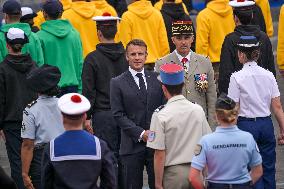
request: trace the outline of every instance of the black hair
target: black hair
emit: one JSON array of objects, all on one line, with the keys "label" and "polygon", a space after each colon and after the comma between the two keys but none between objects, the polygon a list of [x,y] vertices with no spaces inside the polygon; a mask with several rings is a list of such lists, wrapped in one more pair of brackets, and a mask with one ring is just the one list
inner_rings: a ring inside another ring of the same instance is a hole
[{"label": "black hair", "polygon": [[253,17],[253,11],[251,10],[237,10],[235,9],[234,8],[233,13],[240,21],[242,25],[247,25],[251,24]]},{"label": "black hair", "polygon": [[14,44],[8,43],[11,48],[12,48],[13,52],[17,53],[21,52],[22,49],[24,44]]},{"label": "black hair", "polygon": [[183,90],[184,83],[182,83],[178,85],[169,85],[163,84],[166,88],[172,97],[173,96],[182,94],[182,88]]},{"label": "black hair", "polygon": [[61,18],[63,12],[58,12],[51,14],[49,14],[43,10],[48,16],[51,20],[56,20],[60,18]]},{"label": "black hair", "polygon": [[248,61],[257,61],[259,59],[260,55],[260,49],[259,47],[257,48],[245,49],[239,48],[239,51],[245,54]]},{"label": "black hair", "polygon": [[60,94],[61,91],[59,86],[56,86],[43,92],[40,93],[48,96],[58,96],[56,95]]},{"label": "black hair", "polygon": [[104,38],[108,39],[106,40],[110,40],[114,39],[117,32],[117,26],[116,22],[118,21],[112,21],[116,23],[110,23],[110,25],[105,25],[97,24],[97,30],[101,31],[102,34]]}]

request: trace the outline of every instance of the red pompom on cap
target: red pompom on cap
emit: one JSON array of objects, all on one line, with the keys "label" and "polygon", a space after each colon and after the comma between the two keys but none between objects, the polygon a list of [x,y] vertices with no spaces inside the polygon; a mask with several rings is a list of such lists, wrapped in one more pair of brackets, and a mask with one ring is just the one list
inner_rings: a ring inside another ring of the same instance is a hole
[{"label": "red pompom on cap", "polygon": [[71,95],[71,101],[75,103],[79,103],[83,101],[82,100],[81,97],[77,95],[73,95],[72,97]]},{"label": "red pompom on cap", "polygon": [[237,2],[245,2],[245,0],[237,0]]},{"label": "red pompom on cap", "polygon": [[108,12],[105,12],[101,15],[104,16],[110,16],[112,15]]}]

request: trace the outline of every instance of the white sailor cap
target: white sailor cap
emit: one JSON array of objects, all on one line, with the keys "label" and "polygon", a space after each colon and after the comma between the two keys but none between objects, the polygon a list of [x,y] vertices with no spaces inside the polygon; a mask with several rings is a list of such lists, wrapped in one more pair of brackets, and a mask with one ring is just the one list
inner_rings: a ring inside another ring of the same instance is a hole
[{"label": "white sailor cap", "polygon": [[8,43],[13,44],[23,44],[28,43],[28,39],[23,30],[18,28],[10,28],[6,34],[6,39]]},{"label": "white sailor cap", "polygon": [[89,100],[84,96],[80,94],[76,93],[68,93],[59,98],[58,102],[58,106],[60,110],[63,114],[70,115],[78,115],[82,114],[86,112],[90,109],[91,106]]},{"label": "white sailor cap", "polygon": [[254,4],[255,6],[255,2],[254,1],[246,0],[232,0],[234,1],[230,1],[229,4],[230,6],[236,9],[244,9],[248,8],[250,9]]},{"label": "white sailor cap", "polygon": [[103,16],[96,16],[92,18],[93,20],[97,22],[101,22],[114,21],[121,20],[121,18],[113,16],[109,13],[107,12],[105,12],[101,15]]}]

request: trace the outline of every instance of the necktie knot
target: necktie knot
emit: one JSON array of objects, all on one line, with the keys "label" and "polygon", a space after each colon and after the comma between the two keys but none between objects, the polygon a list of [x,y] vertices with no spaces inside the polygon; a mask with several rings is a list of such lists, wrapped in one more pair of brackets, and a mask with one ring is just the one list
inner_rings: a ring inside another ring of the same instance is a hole
[{"label": "necktie knot", "polygon": [[136,75],[139,79],[142,78],[143,74],[141,73],[137,73]]},{"label": "necktie knot", "polygon": [[185,64],[189,61],[188,60],[185,56],[184,59],[183,57],[181,61],[184,65]]}]

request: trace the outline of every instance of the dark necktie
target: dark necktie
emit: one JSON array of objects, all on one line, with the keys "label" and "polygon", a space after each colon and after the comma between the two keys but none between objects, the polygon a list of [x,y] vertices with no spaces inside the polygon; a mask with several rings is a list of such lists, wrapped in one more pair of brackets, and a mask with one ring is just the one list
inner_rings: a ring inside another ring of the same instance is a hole
[{"label": "dark necktie", "polygon": [[139,84],[140,92],[144,94],[146,94],[147,93],[145,84],[142,73],[137,73],[136,75],[139,79]]}]

